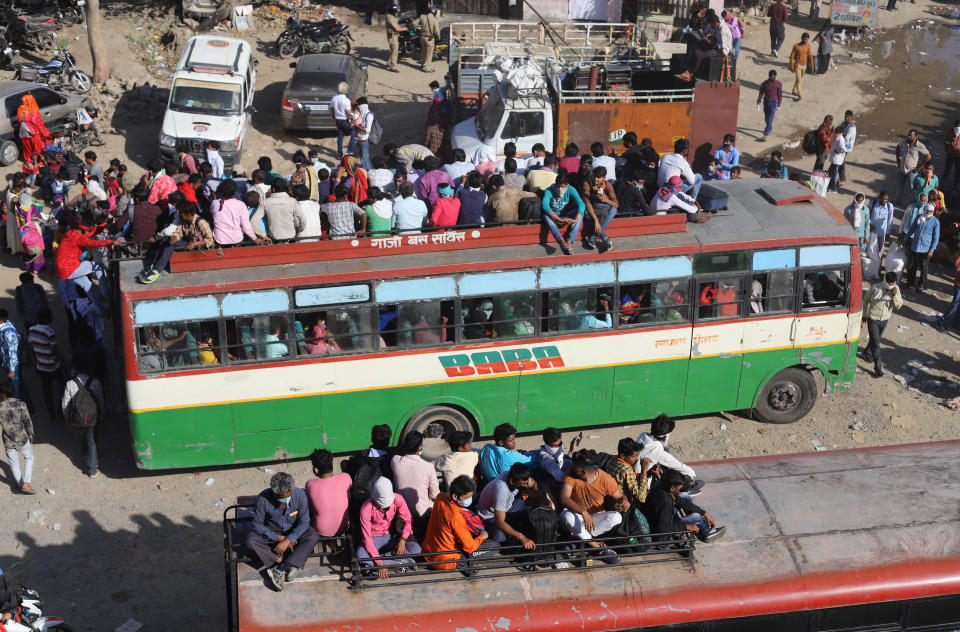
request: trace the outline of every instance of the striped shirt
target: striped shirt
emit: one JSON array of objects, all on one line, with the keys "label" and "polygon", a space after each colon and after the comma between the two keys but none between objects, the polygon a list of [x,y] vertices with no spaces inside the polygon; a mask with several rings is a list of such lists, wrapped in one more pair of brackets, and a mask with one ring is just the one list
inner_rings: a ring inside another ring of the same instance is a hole
[{"label": "striped shirt", "polygon": [[36,361],[38,371],[47,372],[52,372],[57,370],[60,366],[60,362],[56,355],[55,350],[57,342],[55,331],[47,325],[37,324],[30,328],[28,332],[28,339]]}]

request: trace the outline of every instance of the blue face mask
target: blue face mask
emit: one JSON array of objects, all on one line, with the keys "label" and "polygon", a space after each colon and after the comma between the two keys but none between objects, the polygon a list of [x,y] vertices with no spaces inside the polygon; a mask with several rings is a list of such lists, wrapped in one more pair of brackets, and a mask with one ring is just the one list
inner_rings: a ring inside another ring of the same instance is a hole
[{"label": "blue face mask", "polygon": [[289,506],[292,499],[292,495],[284,498],[277,498],[278,502],[282,504],[282,505]]},{"label": "blue face mask", "polygon": [[465,508],[469,508],[472,503],[472,497],[465,499],[457,499],[457,503],[461,506]]}]

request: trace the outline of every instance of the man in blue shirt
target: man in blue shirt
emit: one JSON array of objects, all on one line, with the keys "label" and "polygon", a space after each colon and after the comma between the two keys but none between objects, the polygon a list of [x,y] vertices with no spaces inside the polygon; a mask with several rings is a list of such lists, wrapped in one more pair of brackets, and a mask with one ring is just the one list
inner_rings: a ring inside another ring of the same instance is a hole
[{"label": "man in blue shirt", "polygon": [[734,145],[735,141],[734,135],[728,133],[723,138],[723,145],[715,151],[714,156],[719,162],[718,177],[722,180],[726,180],[731,178],[731,170],[735,167],[739,166],[740,152]]},{"label": "man in blue shirt", "polygon": [[516,437],[517,429],[507,422],[494,428],[494,443],[484,446],[480,454],[480,463],[481,471],[488,481],[492,481],[516,463],[522,463],[528,465],[532,468],[537,466],[537,456],[530,456],[516,450]]},{"label": "man in blue shirt", "polygon": [[[576,190],[570,186],[567,174],[562,171],[557,174],[555,182],[545,190],[542,202],[543,218],[564,254],[570,255],[573,243],[578,239],[586,207]],[[569,226],[568,239],[564,239],[557,225]]]},{"label": "man in blue shirt", "polygon": [[295,487],[293,477],[284,471],[273,475],[270,480],[270,488],[263,491],[257,497],[253,512],[252,529],[246,539],[246,547],[257,556],[266,568],[266,578],[277,591],[281,591],[285,582],[293,579],[297,571],[302,568],[319,539],[317,532],[310,527],[309,504],[304,490]]},{"label": "man in blue shirt", "polygon": [[940,221],[935,215],[935,207],[931,204],[927,204],[923,214],[916,218],[907,235],[910,247],[904,286],[912,289],[918,268],[920,272],[920,279],[917,289],[924,293],[927,282],[927,274],[929,262],[939,243],[940,233]]},{"label": "man in blue shirt", "polygon": [[891,233],[894,216],[894,205],[889,202],[889,193],[885,190],[880,192],[879,197],[873,201],[870,207],[870,223],[876,235],[879,255],[882,259],[886,236]]}]

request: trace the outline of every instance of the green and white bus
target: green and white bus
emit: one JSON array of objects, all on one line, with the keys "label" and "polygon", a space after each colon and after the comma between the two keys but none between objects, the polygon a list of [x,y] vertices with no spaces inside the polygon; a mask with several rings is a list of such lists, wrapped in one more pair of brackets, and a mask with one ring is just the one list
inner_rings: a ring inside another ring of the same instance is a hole
[{"label": "green and white bus", "polygon": [[792,423],[810,411],[818,394],[817,372],[829,393],[851,388],[860,327],[861,277],[858,242],[841,212],[797,183],[768,179],[719,182],[730,197],[729,208],[704,224],[685,224],[683,215],[623,218],[610,225],[618,249],[604,254],[583,250],[565,258],[548,243],[540,226],[510,226],[225,250],[221,253],[177,253],[171,274],[146,287],[135,282],[139,262],[121,262],[119,271],[126,386],[136,461],[141,468],[182,468],[300,457],[319,447],[341,452],[366,447],[372,424],[390,424],[397,439],[415,428],[427,436],[425,453],[440,454],[446,434],[460,428],[481,437],[505,421],[524,431],[633,422],[665,414],[676,416],[749,409],[762,421]]}]

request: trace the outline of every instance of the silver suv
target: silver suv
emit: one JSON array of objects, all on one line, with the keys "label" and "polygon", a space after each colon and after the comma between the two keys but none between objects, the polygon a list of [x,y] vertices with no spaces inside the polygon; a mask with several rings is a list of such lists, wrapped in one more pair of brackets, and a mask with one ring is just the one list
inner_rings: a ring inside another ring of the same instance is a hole
[{"label": "silver suv", "polygon": [[0,119],[0,165],[5,166],[12,164],[19,157],[20,149],[16,139],[17,117],[17,110],[22,103],[22,97],[27,94],[32,94],[36,100],[47,127],[53,131],[62,123],[75,117],[77,107],[94,105],[91,100],[84,96],[69,96],[35,83],[19,81],[0,81],[0,98],[6,115]]}]

